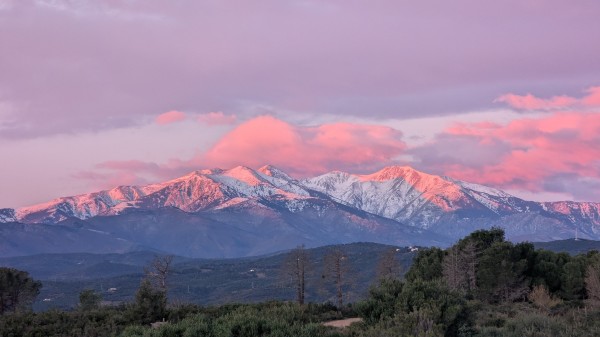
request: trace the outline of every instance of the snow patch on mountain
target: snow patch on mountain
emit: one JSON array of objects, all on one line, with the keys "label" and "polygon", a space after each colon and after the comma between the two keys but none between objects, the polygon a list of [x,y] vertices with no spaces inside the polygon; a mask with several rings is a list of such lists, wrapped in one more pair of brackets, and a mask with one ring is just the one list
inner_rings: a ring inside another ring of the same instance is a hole
[{"label": "snow patch on mountain", "polygon": [[[600,226],[600,203],[584,202],[561,201],[559,202],[548,202],[542,203],[543,207],[550,212],[555,212],[566,216],[574,223],[590,220],[595,226]],[[600,228],[595,228],[597,232]]]},{"label": "snow patch on mountain", "polygon": [[0,209],[0,223],[4,223],[13,222],[17,221],[16,217],[15,210],[10,208],[3,208],[5,209]]},{"label": "snow patch on mountain", "polygon": [[287,174],[281,170],[271,165],[265,165],[257,170],[257,172],[262,173],[262,174],[267,176],[284,180],[289,181],[295,180]]},{"label": "snow patch on mountain", "polygon": [[227,170],[220,175],[224,177],[229,177],[235,181],[249,186],[256,186],[261,184],[266,181],[260,177],[256,172],[249,168],[242,166],[237,166],[237,167]]},{"label": "snow patch on mountain", "polygon": [[249,200],[248,198],[239,197],[235,197],[219,205],[214,208],[216,210],[228,208],[245,202]]},{"label": "snow patch on mountain", "polygon": [[400,221],[419,225],[419,227],[427,228],[441,217],[441,213],[453,211],[471,202],[461,191],[461,187],[455,183],[436,176],[423,173],[408,167],[392,166],[368,175],[356,175],[336,171],[302,181],[303,185],[327,194],[339,201],[350,206],[372,213]]},{"label": "snow patch on mountain", "polygon": [[446,178],[447,180],[452,181],[459,185],[465,189],[476,192],[483,193],[487,195],[496,197],[505,198],[513,198],[514,196],[500,190],[490,187],[482,185],[456,180],[450,178]]},{"label": "snow patch on mountain", "polygon": [[290,210],[298,209],[300,204],[297,200],[302,200],[311,197],[311,192],[307,190],[297,182],[281,171],[271,166],[262,167],[262,173],[243,166],[239,166],[228,170],[216,169],[194,171],[186,175],[166,182],[142,186],[122,186],[109,190],[75,196],[60,198],[41,204],[21,208],[16,211],[15,219],[30,223],[44,222],[55,223],[71,217],[86,219],[101,215],[117,215],[129,208],[137,208],[152,209],[163,207],[175,207],[188,212],[196,212],[216,208],[226,208],[241,200],[235,198],[258,199],[282,198],[292,201],[289,206]]},{"label": "snow patch on mountain", "polygon": [[147,210],[154,210],[166,207],[173,207],[189,213],[230,210],[235,212],[250,209],[276,213],[286,210],[292,213],[312,214],[318,217],[328,213],[326,208],[341,204],[353,208],[350,212],[367,212],[413,226],[414,230],[433,229],[444,235],[463,235],[488,224],[502,225],[519,235],[526,235],[527,230],[543,233],[546,225],[561,231],[557,235],[562,237],[578,228],[582,236],[600,237],[600,203],[560,202],[537,203],[520,199],[494,188],[421,172],[406,166],[390,166],[371,174],[360,175],[337,171],[298,181],[270,164],[255,170],[242,166],[227,169],[208,169],[195,171],[181,177],[160,183],[143,186],[120,186],[109,190],[75,196],[59,198],[46,203],[13,210],[9,209],[0,210],[0,222],[55,223],[71,218],[87,219],[97,216],[124,214],[126,210],[135,208]]}]

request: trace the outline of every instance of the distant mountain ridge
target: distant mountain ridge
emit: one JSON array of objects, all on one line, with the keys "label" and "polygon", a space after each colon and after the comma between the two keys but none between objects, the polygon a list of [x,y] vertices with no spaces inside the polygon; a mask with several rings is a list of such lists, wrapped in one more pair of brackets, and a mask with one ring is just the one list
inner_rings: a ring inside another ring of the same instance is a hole
[{"label": "distant mountain ridge", "polygon": [[[577,229],[581,238],[600,239],[600,204],[589,202],[540,202],[526,201],[494,188],[421,172],[406,166],[387,167],[372,174],[360,175],[336,171],[298,181],[270,164],[256,170],[241,166],[227,170],[219,169],[201,170],[161,183],[144,186],[121,186],[108,190],[56,199],[46,203],[15,209],[0,209],[0,222],[14,225],[0,225],[0,237],[8,243],[0,252],[0,256],[50,252],[78,252],[76,232],[89,239],[90,233],[110,241],[106,246],[121,249],[141,247],[196,257],[232,257],[266,253],[304,243],[309,246],[366,241],[400,245],[447,245],[476,229],[498,226],[505,228],[508,237],[513,240],[546,241],[571,238]],[[42,243],[46,237],[59,238],[66,227],[71,231],[71,246],[53,238],[54,246],[43,245],[35,249],[26,243],[29,234]],[[29,226],[46,225],[32,232]],[[99,243],[94,251],[102,249],[102,238]]]},{"label": "distant mountain ridge", "polygon": [[26,223],[56,223],[72,217],[86,219],[96,216],[119,215],[125,208],[153,209],[164,207],[175,207],[187,212],[197,212],[209,209],[224,208],[253,199],[278,197],[285,200],[290,208],[300,207],[304,200],[311,197],[310,192],[284,173],[271,166],[265,166],[256,171],[246,167],[239,166],[229,170],[216,169],[195,171],[182,177],[162,183],[143,186],[120,186],[109,190],[56,199],[46,203],[20,208],[15,211],[15,217],[18,221]]},{"label": "distant mountain ridge", "polygon": [[598,239],[600,232],[600,203],[563,201],[559,202],[536,202],[523,200],[500,190],[485,186],[420,172],[410,167],[385,167],[372,175],[355,175],[342,172],[332,172],[302,181],[303,185],[330,195],[336,200],[351,206],[414,226],[428,229],[457,238],[479,228],[493,225],[506,228],[509,237],[537,241],[546,241],[573,237],[576,229],[586,238]]}]

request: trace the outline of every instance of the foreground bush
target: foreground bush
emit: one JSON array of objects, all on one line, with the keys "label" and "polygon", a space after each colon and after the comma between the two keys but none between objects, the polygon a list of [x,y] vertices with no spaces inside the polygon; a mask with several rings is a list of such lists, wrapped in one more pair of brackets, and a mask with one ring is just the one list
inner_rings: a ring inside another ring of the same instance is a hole
[{"label": "foreground bush", "polygon": [[123,337],[139,337],[143,336],[158,337],[176,337],[199,336],[228,337],[232,336],[241,337],[251,337],[256,336],[273,337],[296,336],[302,337],[323,336],[340,336],[337,332],[320,324],[322,316],[332,314],[321,309],[332,307],[326,306],[301,306],[296,304],[278,303],[259,305],[240,305],[229,312],[214,316],[204,313],[196,314],[177,323],[166,324],[157,329],[139,326],[131,326],[125,329],[121,335]]}]

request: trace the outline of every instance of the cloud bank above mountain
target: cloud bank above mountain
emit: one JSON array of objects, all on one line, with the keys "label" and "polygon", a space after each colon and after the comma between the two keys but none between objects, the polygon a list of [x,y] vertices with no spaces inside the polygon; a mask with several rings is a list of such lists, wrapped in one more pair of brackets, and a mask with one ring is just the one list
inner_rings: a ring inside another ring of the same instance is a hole
[{"label": "cloud bank above mountain", "polygon": [[[102,176],[104,180],[112,182],[120,177],[131,183],[148,182],[138,177],[144,176],[162,179],[202,167],[230,168],[240,164],[256,168],[268,163],[277,166],[298,177],[318,174],[333,170],[352,172],[366,172],[390,165],[411,165],[421,170],[518,192],[523,191],[543,194],[566,195],[579,200],[598,200],[600,196],[592,186],[600,185],[600,113],[593,111],[561,111],[545,112],[535,117],[527,116],[502,124],[493,122],[455,123],[434,136],[429,142],[419,145],[408,145],[401,131],[387,126],[349,123],[336,123],[311,126],[299,126],[271,116],[260,116],[243,122],[220,138],[208,149],[189,159],[173,159],[164,164],[148,163],[137,161],[108,162],[97,165],[97,169],[113,172],[116,176]],[[591,96],[580,99],[570,96],[573,107],[578,107]],[[531,96],[533,100],[543,102],[542,98]]]},{"label": "cloud bank above mountain", "polygon": [[[268,0],[257,3],[212,1],[0,0],[0,157],[4,165],[0,181],[0,206],[16,207],[64,195],[82,193],[100,185],[145,182],[172,177],[200,167],[275,164],[301,175],[329,169],[365,171],[395,163],[413,165],[425,171],[462,177],[474,175],[480,182],[536,194],[527,198],[600,199],[593,191],[598,184],[594,131],[600,98],[600,43],[599,1],[587,0],[574,2],[522,0],[490,1],[459,0],[351,2],[304,0]],[[281,136],[281,144],[271,139],[271,135]]]}]

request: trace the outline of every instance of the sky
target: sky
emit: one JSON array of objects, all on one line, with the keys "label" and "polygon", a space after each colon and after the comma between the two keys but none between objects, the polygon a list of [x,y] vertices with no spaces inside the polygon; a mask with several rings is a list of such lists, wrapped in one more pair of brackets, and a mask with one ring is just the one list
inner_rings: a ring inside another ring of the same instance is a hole
[{"label": "sky", "polygon": [[300,179],[334,170],[365,174],[390,165],[408,165],[425,172],[492,186],[530,200],[600,201],[600,1],[594,0],[410,0],[260,0],[256,1],[188,0],[0,0],[0,207],[19,207],[116,186],[164,181],[201,168],[274,165]]}]

